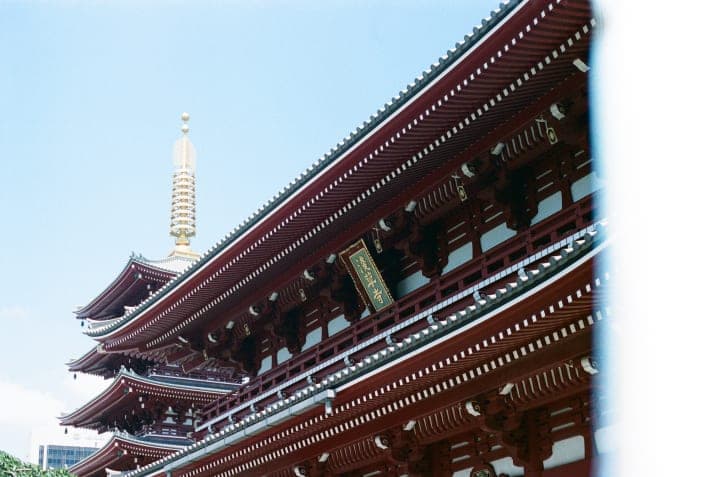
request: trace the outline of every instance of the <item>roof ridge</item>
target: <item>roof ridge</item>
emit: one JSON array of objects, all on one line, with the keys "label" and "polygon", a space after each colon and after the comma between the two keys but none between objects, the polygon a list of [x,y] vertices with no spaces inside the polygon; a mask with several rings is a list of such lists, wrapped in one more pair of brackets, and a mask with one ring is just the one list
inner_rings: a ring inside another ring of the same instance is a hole
[{"label": "roof ridge", "polygon": [[259,222],[286,199],[291,196],[322,171],[349,150],[364,137],[390,117],[411,98],[428,86],[467,51],[490,32],[498,23],[516,7],[527,0],[504,0],[497,9],[490,12],[490,16],[483,19],[480,25],[475,27],[435,62],[433,63],[395,96],[394,96],[352,132],[302,172],[288,185],[284,187],[254,212],[202,254],[194,263],[142,301],[135,310],[123,317],[123,321],[85,333],[90,336],[97,337],[109,333],[128,322],[165,296],[176,284],[200,269],[220,252]]},{"label": "roof ridge", "polygon": [[558,253],[541,262],[532,270],[526,271],[524,276],[519,274],[516,282],[500,288],[495,293],[476,298],[473,304],[440,320],[429,320],[426,329],[413,334],[399,342],[391,344],[354,364],[348,365],[320,381],[295,392],[291,395],[272,404],[214,433],[210,433],[202,439],[176,452],[145,466],[128,473],[127,476],[144,475],[164,466],[168,462],[184,456],[222,440],[227,440],[251,426],[259,424],[274,415],[325,392],[333,391],[339,387],[392,360],[407,354],[427,344],[437,338],[461,328],[500,308],[514,298],[541,285],[561,272],[582,261],[584,257],[591,256],[600,252],[608,245],[610,239],[606,235],[606,222],[600,221],[593,229],[574,239]]}]

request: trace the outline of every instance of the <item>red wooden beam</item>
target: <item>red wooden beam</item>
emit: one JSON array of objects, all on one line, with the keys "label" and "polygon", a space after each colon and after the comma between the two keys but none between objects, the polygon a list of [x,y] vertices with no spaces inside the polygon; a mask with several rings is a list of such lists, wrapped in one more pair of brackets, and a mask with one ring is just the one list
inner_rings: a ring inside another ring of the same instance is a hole
[{"label": "red wooden beam", "polygon": [[[592,348],[592,334],[587,331],[574,334],[559,343],[547,346],[524,359],[515,361],[492,372],[485,375],[480,379],[472,380],[449,389],[442,393],[436,394],[434,398],[418,401],[382,418],[357,425],[352,432],[353,441],[360,440],[403,424],[409,421],[435,412],[438,408],[471,399],[483,392],[499,388],[503,384],[534,374],[540,368],[548,367],[589,353]],[[276,458],[271,462],[249,471],[245,475],[261,475],[311,459],[325,452],[330,452],[340,448],[348,443],[348,434],[343,434],[312,444],[292,454]],[[226,450],[208,459],[204,459],[193,464],[192,469],[226,456],[232,450]],[[202,475],[216,474],[241,463],[236,460],[232,464],[212,468]],[[311,432],[318,433],[338,422],[333,421]],[[262,449],[262,453],[270,453],[275,447],[267,446]],[[252,455],[242,460],[248,460],[259,455]],[[341,420],[352,419],[349,414]],[[388,382],[391,378],[385,378],[383,382]],[[399,399],[403,396],[399,395],[392,398]]]}]

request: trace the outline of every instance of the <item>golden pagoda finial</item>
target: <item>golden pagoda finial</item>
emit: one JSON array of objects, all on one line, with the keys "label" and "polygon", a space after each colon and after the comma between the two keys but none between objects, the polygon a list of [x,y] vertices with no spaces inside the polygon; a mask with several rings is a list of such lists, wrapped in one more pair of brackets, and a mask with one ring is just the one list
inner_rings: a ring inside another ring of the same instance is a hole
[{"label": "golden pagoda finial", "polygon": [[195,236],[196,231],[195,214],[195,174],[196,152],[188,137],[189,127],[188,123],[190,116],[185,111],[181,116],[183,123],[181,130],[183,134],[174,144],[173,159],[174,170],[173,175],[171,212],[170,235],[176,237],[175,244],[171,256],[178,255],[186,256],[195,258],[199,255],[191,250],[189,238]]}]

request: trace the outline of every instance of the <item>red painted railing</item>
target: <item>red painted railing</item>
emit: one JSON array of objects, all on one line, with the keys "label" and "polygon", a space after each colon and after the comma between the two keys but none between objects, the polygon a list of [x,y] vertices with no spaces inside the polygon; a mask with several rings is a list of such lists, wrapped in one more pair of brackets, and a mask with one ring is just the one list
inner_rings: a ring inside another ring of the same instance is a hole
[{"label": "red painted railing", "polygon": [[[364,318],[318,344],[312,348],[296,355],[265,373],[251,380],[246,386],[226,395],[199,411],[197,416],[201,425],[272,389],[282,389],[287,395],[308,385],[305,379],[283,387],[283,383],[301,374],[398,324],[403,322],[449,297],[565,238],[593,222],[592,196],[588,196],[486,252],[396,301],[392,307]],[[451,304],[435,313],[435,318],[442,318],[471,304],[473,300],[472,295]],[[380,340],[358,351],[357,360],[382,349],[387,345],[384,340]],[[427,321],[420,320],[402,329],[397,338],[401,339],[427,326]],[[322,369],[322,376],[315,376],[319,379],[346,366],[342,359]],[[255,403],[257,409],[278,400],[274,393]],[[232,416],[235,421],[250,411],[246,410]],[[492,284],[490,288],[494,290],[503,284],[503,280]]]},{"label": "red painted railing", "polygon": [[144,425],[141,435],[145,436],[146,435],[167,436],[187,438],[190,431],[192,431],[192,427],[183,423],[174,423],[172,424],[164,422],[160,422],[145,426]]}]

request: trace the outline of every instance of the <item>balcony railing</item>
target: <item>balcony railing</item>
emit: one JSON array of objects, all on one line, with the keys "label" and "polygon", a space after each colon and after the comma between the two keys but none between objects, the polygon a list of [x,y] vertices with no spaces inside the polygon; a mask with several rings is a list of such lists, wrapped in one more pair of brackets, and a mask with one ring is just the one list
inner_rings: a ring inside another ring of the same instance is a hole
[{"label": "balcony railing", "polygon": [[191,426],[184,424],[161,422],[145,426],[138,435],[141,437],[150,436],[175,437],[188,438],[188,433],[192,430]]},{"label": "balcony railing", "polygon": [[[247,385],[222,397],[199,411],[197,415],[197,437],[202,437],[212,425],[222,426],[247,414],[250,401],[257,410],[276,400],[279,391],[289,395],[307,385],[309,380],[318,379],[346,367],[346,359],[359,361],[361,357],[371,354],[387,346],[386,340],[371,340],[400,325],[395,337],[400,339],[427,326],[427,320],[410,319],[431,308],[434,318],[442,318],[471,304],[474,298],[470,295],[451,300],[447,299],[489,277],[530,257],[593,223],[593,196],[588,196],[498,245],[479,256],[397,300],[392,307],[364,318],[307,350],[298,354],[251,380]],[[497,279],[489,286],[494,290],[514,277],[507,276]],[[343,359],[332,359],[345,354]]]}]

